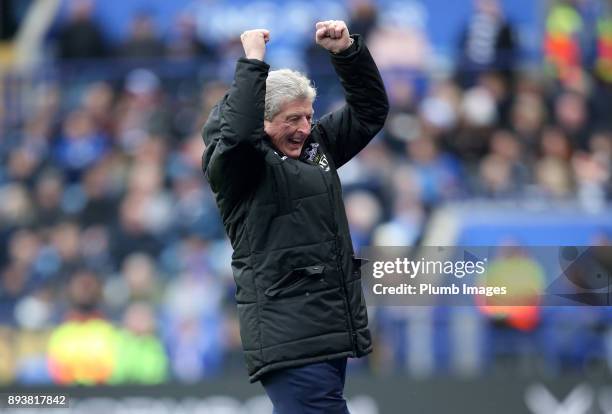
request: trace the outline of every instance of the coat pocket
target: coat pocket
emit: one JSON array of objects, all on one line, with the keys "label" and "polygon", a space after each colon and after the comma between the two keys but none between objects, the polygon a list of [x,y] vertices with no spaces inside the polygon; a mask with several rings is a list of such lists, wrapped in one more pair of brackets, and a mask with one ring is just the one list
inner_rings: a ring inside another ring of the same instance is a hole
[{"label": "coat pocket", "polygon": [[325,267],[324,265],[315,265],[306,267],[294,269],[290,271],[269,287],[264,292],[266,296],[279,298],[295,296],[307,293],[312,290],[318,290],[327,285],[323,274]]}]

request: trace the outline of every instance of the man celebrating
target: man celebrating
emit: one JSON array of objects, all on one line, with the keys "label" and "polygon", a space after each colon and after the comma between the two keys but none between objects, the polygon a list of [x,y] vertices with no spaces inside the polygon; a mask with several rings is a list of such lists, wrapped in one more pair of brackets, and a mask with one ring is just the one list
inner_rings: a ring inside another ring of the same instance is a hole
[{"label": "man celebrating", "polygon": [[343,21],[325,21],[316,24],[315,42],[330,52],[331,61],[345,91],[346,105],[314,122],[312,105],[317,92],[303,74],[286,69],[271,71],[263,59],[270,33],[262,29],[246,31],[240,36],[246,57],[238,60],[233,84],[222,100],[213,108],[203,131],[206,148],[203,158],[203,169],[213,191],[233,248],[232,266],[237,289],[236,295],[242,344],[251,382],[261,380],[278,414],[321,413],[348,413],[343,391],[347,357],[360,357],[369,353],[372,347],[361,283],[360,260],[354,257],[337,170],[363,149],[382,127],[388,112],[387,96],[378,70],[360,35],[350,35]]}]

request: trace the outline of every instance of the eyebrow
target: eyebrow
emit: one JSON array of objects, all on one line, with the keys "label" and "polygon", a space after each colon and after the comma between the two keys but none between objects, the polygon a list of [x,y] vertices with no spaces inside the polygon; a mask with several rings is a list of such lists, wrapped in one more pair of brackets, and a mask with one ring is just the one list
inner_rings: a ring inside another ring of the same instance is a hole
[{"label": "eyebrow", "polygon": [[314,115],[314,111],[306,113],[300,112],[291,113],[287,114],[286,119],[297,116],[307,116],[313,117]]}]

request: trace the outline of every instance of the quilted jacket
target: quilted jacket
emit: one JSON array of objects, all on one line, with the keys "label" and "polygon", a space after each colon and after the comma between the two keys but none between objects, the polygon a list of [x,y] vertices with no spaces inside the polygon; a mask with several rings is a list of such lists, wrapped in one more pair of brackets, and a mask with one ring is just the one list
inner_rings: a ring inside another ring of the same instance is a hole
[{"label": "quilted jacket", "polygon": [[264,106],[266,82],[269,66],[262,61],[240,58],[237,62],[234,81],[228,93],[213,109],[203,130],[206,149],[203,158],[203,171],[212,189],[233,249],[232,264],[241,337],[248,372],[252,383],[272,370],[342,357],[359,357],[371,352],[372,344],[361,283],[360,262],[354,255],[337,170],[364,148],[382,127],[388,112],[387,98],[379,72],[360,35],[353,35],[355,41],[349,50],[331,57],[331,61],[344,89],[346,105],[314,122],[299,159],[291,159],[274,149],[264,131]]}]

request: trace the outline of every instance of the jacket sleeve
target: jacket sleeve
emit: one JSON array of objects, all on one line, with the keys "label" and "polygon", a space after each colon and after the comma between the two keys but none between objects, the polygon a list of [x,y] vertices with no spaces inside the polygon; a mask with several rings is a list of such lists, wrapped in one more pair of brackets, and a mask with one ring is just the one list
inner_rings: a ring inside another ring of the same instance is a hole
[{"label": "jacket sleeve", "polygon": [[383,126],[388,113],[389,106],[383,82],[377,67],[360,35],[352,35],[355,41],[353,46],[343,53],[332,55],[332,63],[341,83],[345,93],[346,104],[339,109],[322,117],[317,125],[325,141],[337,168],[341,166],[347,162],[364,148]]},{"label": "jacket sleeve", "polygon": [[223,199],[234,198],[245,194],[245,190],[256,176],[261,163],[261,154],[256,150],[264,135],[264,122],[265,88],[269,67],[266,63],[252,59],[240,58],[236,65],[234,81],[228,93],[213,109],[203,130],[203,137],[207,147],[203,157],[203,169],[213,191],[221,195]]}]

